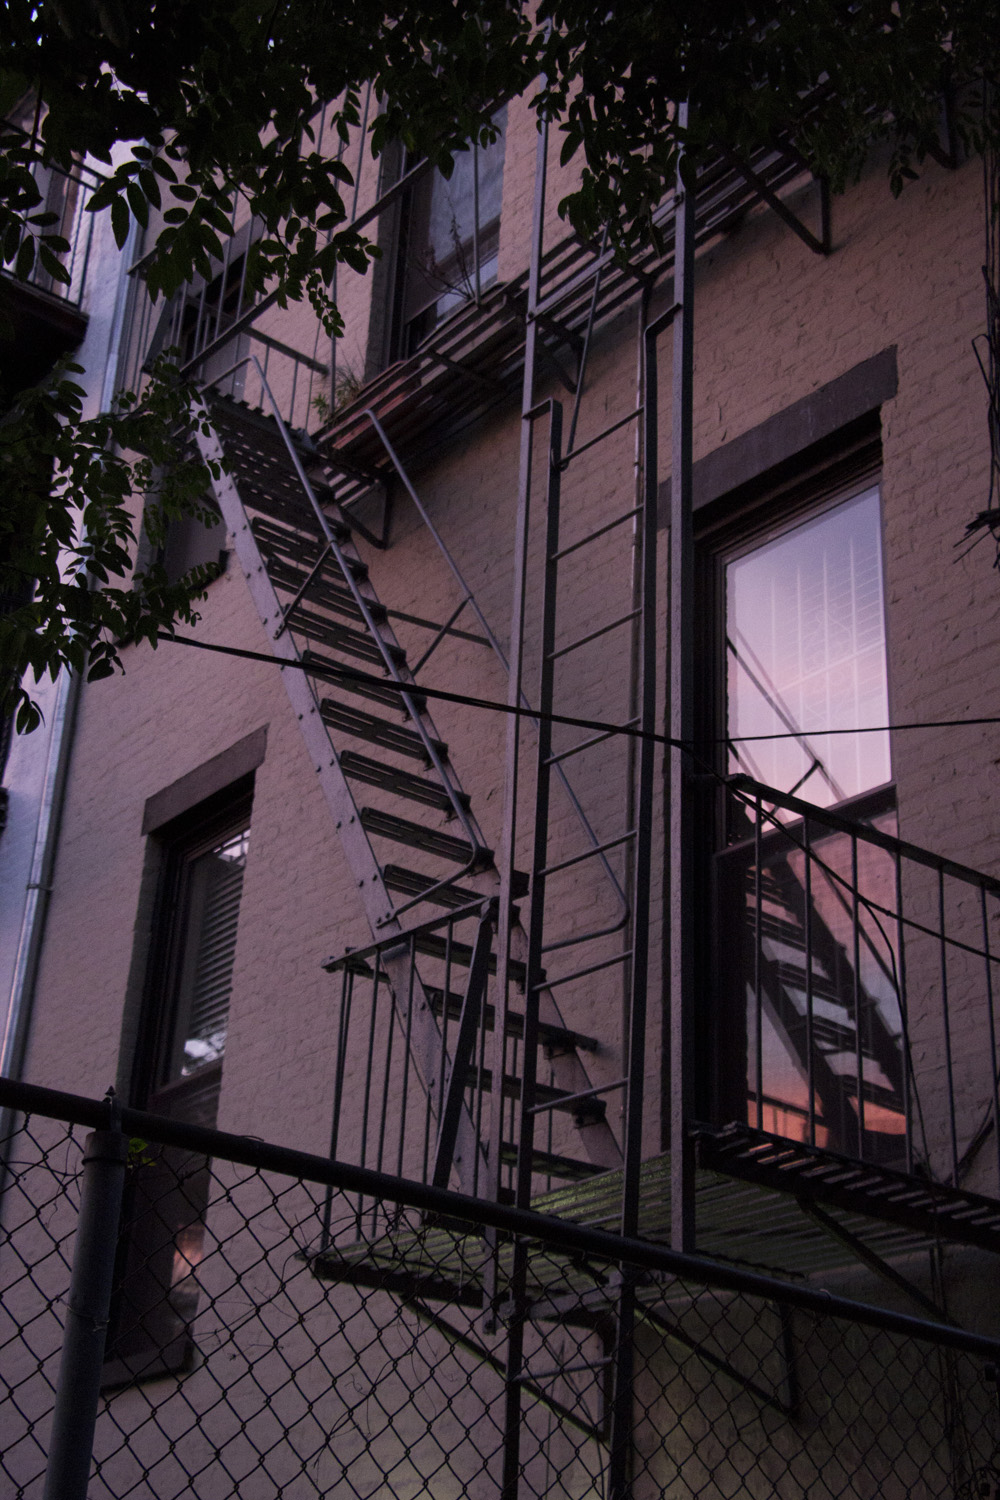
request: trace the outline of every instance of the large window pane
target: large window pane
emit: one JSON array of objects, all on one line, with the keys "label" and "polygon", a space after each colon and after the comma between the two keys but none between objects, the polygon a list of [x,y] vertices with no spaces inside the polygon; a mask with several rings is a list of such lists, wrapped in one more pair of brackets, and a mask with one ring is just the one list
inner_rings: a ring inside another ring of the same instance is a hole
[{"label": "large window pane", "polygon": [[[825,807],[890,780],[888,734],[820,735],[821,730],[886,725],[888,714],[878,490],[874,487],[729,563],[726,569],[728,688],[728,733],[731,739],[730,772],[747,771],[760,781]],[[740,737],[771,734],[793,737],[755,742]]]}]

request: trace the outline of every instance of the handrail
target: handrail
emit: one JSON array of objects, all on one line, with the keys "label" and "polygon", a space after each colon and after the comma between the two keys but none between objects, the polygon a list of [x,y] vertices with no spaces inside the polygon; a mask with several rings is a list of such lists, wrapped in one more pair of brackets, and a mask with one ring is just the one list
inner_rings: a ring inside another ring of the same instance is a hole
[{"label": "handrail", "polygon": [[[1000,896],[1000,879],[991,876],[877,829],[847,818],[829,809],[820,807],[756,781],[748,775],[741,773],[726,779],[725,786],[736,793],[744,791],[764,801],[796,813],[803,821],[818,822],[835,831],[857,836],[895,856],[912,860],[936,871],[988,890],[992,894]],[[728,847],[734,850],[753,841],[748,840]]]}]

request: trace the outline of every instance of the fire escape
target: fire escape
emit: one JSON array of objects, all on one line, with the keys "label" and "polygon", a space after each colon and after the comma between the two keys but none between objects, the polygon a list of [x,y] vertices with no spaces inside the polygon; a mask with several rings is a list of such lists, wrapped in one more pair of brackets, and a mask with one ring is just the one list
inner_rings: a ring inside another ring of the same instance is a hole
[{"label": "fire escape", "polygon": [[[331,1153],[347,1161],[783,1273],[813,1274],[860,1261],[937,1317],[945,1316],[896,1268],[901,1256],[951,1243],[1000,1252],[1000,1203],[962,1185],[998,1142],[993,933],[1000,883],[901,842],[870,818],[849,819],[739,777],[718,788],[738,836],[715,857],[717,998],[735,1037],[728,1113],[698,1117],[691,788],[691,541],[690,537],[691,293],[695,252],[765,204],[820,254],[829,248],[825,189],[818,236],[790,212],[781,193],[803,173],[795,157],[776,150],[702,174],[696,194],[669,196],[658,216],[663,243],[622,266],[605,247],[544,243],[545,141],[541,139],[530,271],[461,307],[413,356],[389,368],[316,431],[310,392],[327,367],[258,328],[262,304],[223,315],[226,281],[174,306],[173,343],[195,315],[189,366],[207,374],[198,446],[224,467],[214,490],[371,926],[370,944],[328,956],[335,1053]],[[435,1264],[407,1256],[407,1236],[361,1200],[351,1236],[333,1235],[314,1255],[316,1275],[350,1283],[384,1253],[380,1279],[445,1332],[450,1300],[483,1307],[482,1358],[502,1365],[507,1383],[507,1494],[516,1489],[518,1409],[525,1390],[544,1400],[543,1376],[532,1368],[531,1320],[561,1319],[602,1339],[609,1372],[606,1410],[587,1429],[609,1452],[609,1494],[625,1493],[616,1455],[624,1452],[631,1329],[659,1316],[634,1280],[598,1286],[577,1266],[557,1309],[529,1244],[483,1239],[476,1285],[443,1224]],[[519,393],[523,412],[510,645],[482,610],[411,476],[430,455]],[[505,802],[499,837],[488,837],[435,718],[426,664],[456,651],[493,657],[509,687],[501,743]],[[658,370],[671,340],[673,397],[668,807],[659,806],[664,707],[657,695]],[[395,506],[419,518],[455,600],[444,621],[415,616],[376,591]],[[637,323],[634,401],[608,427],[577,438],[595,330],[628,311]],[[650,1097],[648,1055],[662,1044],[647,1004],[656,886],[668,888],[670,1041],[667,1098]],[[630,455],[618,505],[591,531],[574,524],[573,480],[613,443]],[[592,648],[628,665],[625,701],[576,712],[562,690],[566,663]],[[629,581],[625,596],[572,609],[592,560]],[[577,767],[602,744],[619,756],[599,798]],[[774,1094],[775,1053],[802,1085],[798,1102]],[[956,1045],[957,1018],[984,1038],[974,1061]],[[567,400],[538,397],[544,379],[562,383]],[[152,317],[137,310],[138,344],[148,346]],[[574,907],[564,893],[579,877],[588,897]],[[665,870],[653,829],[668,825]]]}]

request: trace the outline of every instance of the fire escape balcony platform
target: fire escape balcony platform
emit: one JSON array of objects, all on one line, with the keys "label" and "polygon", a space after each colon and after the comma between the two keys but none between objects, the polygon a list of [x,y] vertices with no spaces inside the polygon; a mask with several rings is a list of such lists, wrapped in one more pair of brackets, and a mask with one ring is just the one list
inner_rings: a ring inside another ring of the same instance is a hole
[{"label": "fire escape balcony platform", "polygon": [[[374,412],[406,468],[415,465],[491,408],[519,393],[528,306],[527,274],[495,286],[451,315],[412,356],[389,367],[373,380],[314,437],[331,470],[388,473],[386,453],[367,413]],[[661,244],[644,246],[627,264],[613,252],[567,237],[552,247],[543,258],[539,322],[547,349],[578,355],[591,315],[596,325],[623,311],[640,289],[670,274],[673,264],[674,195],[669,194],[655,216]],[[695,242],[700,248],[737,225],[762,198],[743,174],[720,160],[706,168],[699,179]],[[756,153],[750,164],[756,178],[775,197],[808,178],[799,160],[778,148]]]},{"label": "fire escape balcony platform", "polygon": [[[847,1232],[883,1261],[891,1262],[944,1241],[987,1248],[1000,1255],[1000,1202],[737,1126],[697,1128],[696,1213],[698,1254],[785,1277],[806,1277],[843,1268],[855,1262],[846,1246],[801,1209],[803,1203],[816,1202]],[[416,1231],[401,1229],[324,1250],[311,1257],[312,1270],[319,1278],[381,1288],[399,1295],[471,1306],[481,1305],[490,1257],[484,1240],[456,1224],[429,1224]],[[622,1173],[618,1170],[584,1178],[537,1197],[531,1207],[538,1213],[614,1234],[620,1223]],[[671,1170],[669,1153],[645,1161],[640,1172],[638,1239],[669,1246]],[[564,1294],[593,1292],[601,1283],[601,1269],[551,1250],[529,1259],[529,1298],[542,1304],[556,1281]],[[511,1257],[510,1245],[501,1246],[501,1270]]]}]

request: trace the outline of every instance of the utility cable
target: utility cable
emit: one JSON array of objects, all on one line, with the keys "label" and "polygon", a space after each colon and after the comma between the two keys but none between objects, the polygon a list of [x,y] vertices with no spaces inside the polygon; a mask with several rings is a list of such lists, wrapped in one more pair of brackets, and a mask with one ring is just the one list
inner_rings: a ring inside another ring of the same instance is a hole
[{"label": "utility cable", "polygon": [[894,733],[924,729],[1000,725],[1000,715],[949,719],[912,721],[875,726],[826,728],[752,735],[727,735],[723,737],[683,741],[638,727],[561,714],[426,686],[413,682],[401,683],[332,662],[288,659],[246,649],[201,641],[163,631],[157,633],[157,641],[170,642],[266,664],[297,669],[335,684],[339,682],[378,687],[381,691],[393,691],[526,718],[640,740],[647,740],[696,755],[699,751],[722,745],[791,739],[800,740],[804,737]]}]

